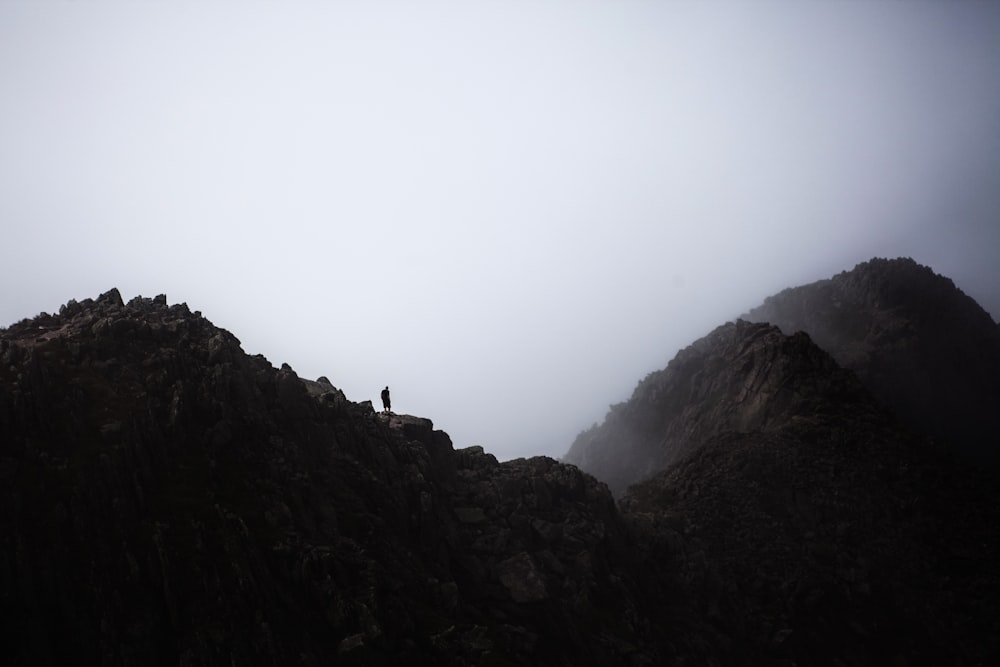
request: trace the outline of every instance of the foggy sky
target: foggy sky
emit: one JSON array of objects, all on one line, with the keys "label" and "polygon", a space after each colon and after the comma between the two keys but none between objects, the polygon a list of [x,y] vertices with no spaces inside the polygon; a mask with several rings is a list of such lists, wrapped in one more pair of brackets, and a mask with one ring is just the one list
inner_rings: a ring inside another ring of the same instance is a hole
[{"label": "foggy sky", "polygon": [[247,352],[290,364],[303,378],[325,375],[353,401],[374,400],[388,383],[396,411],[429,417],[461,447],[479,443],[502,459],[532,454],[563,455],[574,437],[686,345],[781,289],[832,276],[874,256],[910,256],[949,277],[998,318],[1000,309],[1000,5],[984,2],[677,3],[635,2],[36,2],[0,1],[0,327],[118,287],[125,298],[166,294],[234,333]]}]

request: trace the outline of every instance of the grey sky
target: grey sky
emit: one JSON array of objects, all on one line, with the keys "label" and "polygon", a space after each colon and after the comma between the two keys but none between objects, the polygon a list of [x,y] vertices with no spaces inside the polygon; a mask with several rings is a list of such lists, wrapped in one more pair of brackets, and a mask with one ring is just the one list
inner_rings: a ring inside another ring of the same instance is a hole
[{"label": "grey sky", "polygon": [[429,417],[460,446],[480,444],[500,457],[565,453],[572,439],[684,346],[782,288],[824,278],[874,256],[911,256],[950,277],[998,318],[1000,309],[1000,4],[983,2],[676,3],[668,2],[36,2],[0,1],[0,326],[118,286],[125,297],[166,293],[236,334],[247,352],[290,364],[303,377],[327,376],[354,401],[372,399],[388,383],[398,411]]}]

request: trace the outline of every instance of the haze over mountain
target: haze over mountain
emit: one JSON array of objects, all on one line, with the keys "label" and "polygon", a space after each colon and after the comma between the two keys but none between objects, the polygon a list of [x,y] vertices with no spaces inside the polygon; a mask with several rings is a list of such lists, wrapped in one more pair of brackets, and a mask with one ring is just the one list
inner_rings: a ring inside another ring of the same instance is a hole
[{"label": "haze over mountain", "polygon": [[[750,327],[744,320],[723,325],[679,352],[664,369],[647,374],[626,402],[612,406],[602,423],[578,435],[564,458],[608,483],[616,494],[685,458],[707,438],[729,431],[764,431],[785,426],[792,414],[812,412],[815,401],[843,410],[842,383],[859,381],[893,417],[915,433],[936,438],[939,457],[958,457],[1000,473],[1000,373],[1000,326],[973,300],[956,287],[952,281],[907,258],[889,260],[876,258],[822,281],[781,291],[744,316],[748,319],[779,326],[791,338],[774,340],[778,328]],[[798,347],[816,351],[813,355],[786,355],[787,350]],[[771,342],[761,348],[758,339]]]},{"label": "haze over mountain", "polygon": [[[0,640],[12,664],[172,664],[553,665],[994,664],[1000,655],[1000,489],[993,478],[903,422],[862,381],[801,332],[788,336],[772,324],[741,321],[721,325],[641,382],[633,397],[573,447],[604,468],[630,461],[635,483],[616,502],[606,485],[572,465],[541,457],[500,462],[482,447],[458,448],[425,417],[376,413],[369,403],[353,403],[325,377],[309,380],[243,352],[235,336],[167,297],[123,299],[113,290],[0,330],[0,615]],[[883,326],[922,312],[913,301],[950,315],[929,328],[961,340],[978,307],[945,279],[909,260],[873,260],[831,280],[879,296],[849,319]],[[808,322],[827,316],[831,301],[809,298],[809,286],[783,293],[766,304],[796,303]],[[898,349],[898,336],[866,336],[868,359]],[[906,340],[924,341],[926,322],[914,316]],[[919,356],[935,346],[907,345],[902,350]],[[620,495],[624,477],[610,481]]]},{"label": "haze over mountain", "polygon": [[957,456],[996,469],[1000,464],[1000,369],[1000,327],[981,307],[946,278],[908,259],[892,260],[876,259],[817,283],[784,290],[745,315],[748,320],[774,323],[787,333],[805,331],[843,367],[856,373],[869,389],[913,430],[935,436]]},{"label": "haze over mountain", "polygon": [[245,350],[311,378],[327,374],[355,402],[373,398],[390,384],[399,410],[429,415],[461,445],[482,444],[502,459],[521,454],[561,455],[574,436],[630,393],[636,379],[665,364],[680,349],[785,287],[818,281],[873,256],[908,256],[948,276],[996,318],[1000,316],[1000,129],[1000,6],[990,2],[516,2],[212,3],[32,2],[0,1],[0,226],[5,254],[0,266],[0,326],[118,287],[127,298],[167,293],[172,303],[192,303],[239,336]]}]

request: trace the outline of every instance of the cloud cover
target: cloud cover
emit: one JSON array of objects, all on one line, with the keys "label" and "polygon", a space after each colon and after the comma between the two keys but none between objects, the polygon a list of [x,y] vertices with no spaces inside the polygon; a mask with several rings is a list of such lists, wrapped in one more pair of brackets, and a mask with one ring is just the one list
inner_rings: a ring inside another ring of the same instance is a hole
[{"label": "cloud cover", "polygon": [[481,444],[500,457],[564,453],[577,432],[602,418],[609,403],[625,400],[640,377],[665,365],[678,349],[785,287],[827,277],[873,256],[910,256],[945,274],[998,317],[1000,308],[1000,7],[990,3],[656,3],[638,2],[108,3],[0,3],[0,216],[5,253],[0,270],[0,326],[118,286],[125,297],[166,293],[171,302],[184,301],[239,337],[246,351],[291,364],[303,377],[327,376],[354,401],[374,399],[387,383],[398,411],[430,417],[461,446]]}]

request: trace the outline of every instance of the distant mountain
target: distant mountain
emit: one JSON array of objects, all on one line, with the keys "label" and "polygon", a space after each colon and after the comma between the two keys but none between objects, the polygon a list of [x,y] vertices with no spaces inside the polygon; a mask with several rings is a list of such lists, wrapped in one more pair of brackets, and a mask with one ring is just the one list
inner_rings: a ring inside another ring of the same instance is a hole
[{"label": "distant mountain", "polygon": [[1000,653],[1000,494],[994,480],[950,461],[936,445],[904,428],[864,384],[802,333],[786,336],[776,326],[742,321],[721,326],[641,382],[634,395],[573,445],[580,468],[544,457],[500,462],[480,448],[454,449],[448,436],[423,417],[377,414],[369,403],[352,403],[324,377],[311,381],[243,352],[235,336],[163,296],[124,302],[116,290],[0,330],[0,615],[0,639],[7,664],[102,664],[586,665],[995,664]]},{"label": "distant mountain", "polygon": [[873,259],[830,279],[782,291],[745,315],[747,320],[772,323],[787,333],[805,331],[843,367],[853,371],[879,400],[890,406],[909,428],[933,436],[963,459],[1000,469],[1000,328],[985,310],[955,286],[952,281],[909,259]]},{"label": "distant mountain", "polygon": [[854,375],[840,368],[832,358],[813,344],[805,334],[787,337],[777,327],[740,321],[723,325],[677,354],[665,369],[652,373],[640,382],[629,401],[611,407],[603,423],[579,435],[564,458],[606,482],[618,496],[631,484],[648,478],[687,457],[713,436],[726,432],[773,431],[800,416],[849,406],[860,415],[878,411]]},{"label": "distant mountain", "polygon": [[[644,378],[628,402],[612,407],[604,423],[578,436],[566,458],[606,481],[621,499],[620,510],[637,535],[650,586],[659,586],[656,625],[674,628],[714,647],[701,658],[727,664],[903,664],[990,664],[998,655],[997,620],[1000,616],[1000,492],[995,479],[949,460],[926,438],[902,429],[893,413],[874,398],[853,373],[842,368],[802,332],[787,337],[773,325],[740,321],[722,326],[677,354],[667,367]],[[697,647],[687,646],[684,655],[697,655]]]},{"label": "distant mountain", "polygon": [[[811,401],[836,402],[846,371],[856,376],[867,389],[911,430],[936,438],[939,451],[1000,470],[1000,330],[987,313],[948,280],[908,259],[890,260],[873,259],[831,279],[783,291],[743,317],[749,321],[774,324],[778,329],[750,328],[746,321],[722,326],[677,354],[667,367],[644,378],[628,401],[612,407],[602,424],[578,435],[564,458],[606,482],[619,495],[628,485],[648,478],[688,455],[711,435],[731,430],[774,430]],[[825,352],[821,354],[803,339],[793,345],[797,332],[803,332]],[[784,343],[780,333],[794,335]]]}]

